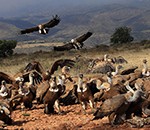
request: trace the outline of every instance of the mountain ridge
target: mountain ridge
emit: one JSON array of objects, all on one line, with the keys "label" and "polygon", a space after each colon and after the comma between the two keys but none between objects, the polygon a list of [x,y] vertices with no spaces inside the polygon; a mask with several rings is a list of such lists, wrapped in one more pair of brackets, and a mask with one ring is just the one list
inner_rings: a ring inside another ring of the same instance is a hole
[{"label": "mountain ridge", "polygon": [[[24,35],[16,35],[16,33],[12,31],[12,35],[7,36],[7,30],[5,30],[4,25],[5,24],[9,24],[10,28],[12,27],[16,29],[13,29],[18,32],[23,28],[31,27],[35,25],[50,19],[51,15],[49,18],[47,13],[32,15],[31,13],[30,16],[24,17],[20,17],[10,19],[0,18],[0,27],[4,26],[0,30],[0,34],[4,31],[5,31],[6,36],[1,37],[1,35],[0,36],[0,39],[11,39],[11,38],[19,41],[32,40],[43,40],[43,39],[50,42],[65,42],[82,34],[88,31],[92,31],[94,34],[85,42],[89,45],[92,46],[104,43],[109,45],[109,41],[110,37],[115,30],[115,28],[122,26],[127,26],[131,28],[133,37],[138,41],[138,40],[149,39],[150,25],[150,12],[149,8],[136,6],[130,6],[118,4],[111,4],[111,5],[91,7],[90,9],[84,9],[84,11],[72,12],[61,15],[60,14],[61,21],[59,25],[51,29],[50,30],[48,35],[47,36],[43,36],[36,33]],[[81,10],[83,9],[78,9]]]}]

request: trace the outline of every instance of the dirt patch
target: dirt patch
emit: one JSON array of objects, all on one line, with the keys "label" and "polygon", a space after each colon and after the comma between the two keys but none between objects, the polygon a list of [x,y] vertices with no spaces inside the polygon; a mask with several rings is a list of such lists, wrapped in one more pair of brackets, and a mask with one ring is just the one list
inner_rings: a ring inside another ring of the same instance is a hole
[{"label": "dirt patch", "polygon": [[[133,129],[128,125],[126,124],[113,126],[109,125],[108,120],[108,118],[106,117],[102,119],[92,121],[93,117],[93,116],[89,107],[87,110],[87,114],[85,115],[82,113],[80,104],[65,106],[61,106],[62,111],[63,109],[63,114],[61,115],[56,114],[50,115],[44,114],[44,112],[43,105],[37,105],[35,103],[32,110],[27,110],[21,111],[20,108],[19,108],[12,113],[13,125],[4,127],[6,129],[23,129],[27,130],[32,129],[41,129],[60,130],[72,130],[70,129],[77,130],[101,130],[99,129],[108,130],[116,130],[116,129],[120,130],[124,129],[129,130]],[[142,130],[147,130],[150,128],[142,128]],[[138,129],[136,128],[134,128],[134,130]]]}]

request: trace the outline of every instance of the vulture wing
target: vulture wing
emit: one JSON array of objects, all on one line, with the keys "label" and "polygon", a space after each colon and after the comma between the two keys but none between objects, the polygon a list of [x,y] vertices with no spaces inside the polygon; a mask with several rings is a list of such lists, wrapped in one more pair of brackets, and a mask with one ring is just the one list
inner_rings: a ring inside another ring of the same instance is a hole
[{"label": "vulture wing", "polygon": [[96,86],[96,82],[92,81],[88,83],[87,84],[92,93],[92,95],[93,95],[98,92],[99,92],[99,91]]},{"label": "vulture wing", "polygon": [[81,43],[88,39],[92,34],[92,32],[87,32],[87,33],[82,35],[75,39],[77,42]]},{"label": "vulture wing", "polygon": [[43,77],[39,72],[35,70],[31,70],[31,71],[26,72],[22,74],[22,78],[24,79],[24,82],[29,82],[29,74],[32,73],[34,74],[33,81],[34,79],[34,84],[37,84],[41,82],[43,78]]},{"label": "vulture wing", "polygon": [[73,105],[79,103],[78,100],[77,89],[77,85],[74,85],[72,89],[65,95],[60,97],[59,100],[59,102],[66,106],[69,105]]},{"label": "vulture wing", "polygon": [[106,74],[108,72],[110,72],[115,71],[115,67],[110,63],[106,62],[108,63],[101,61],[103,62],[100,62],[96,64],[91,68],[91,72],[95,73],[99,73]]},{"label": "vulture wing", "polygon": [[[83,47],[83,43],[81,42],[83,42],[91,36],[93,34],[90,32],[86,32],[88,33],[82,35],[82,36],[77,37],[79,38],[75,38],[73,43],[71,42],[69,42],[62,46],[54,46],[54,51],[63,51],[67,50],[76,49],[78,50]],[[79,43],[79,45],[77,44],[75,43]]]},{"label": "vulture wing", "polygon": [[133,72],[139,67],[135,66],[134,67],[128,68],[122,71],[121,74],[122,75],[127,75],[131,73],[135,73]]},{"label": "vulture wing", "polygon": [[40,73],[43,73],[44,71],[43,67],[42,66],[39,62],[35,61],[28,63],[28,65],[24,68],[24,72],[29,72],[27,71],[35,70]]},{"label": "vulture wing", "polygon": [[36,27],[34,27],[26,29],[20,31],[21,34],[25,34],[30,33],[36,31],[40,30],[39,29],[37,25]]},{"label": "vulture wing", "polygon": [[119,57],[112,58],[112,62],[113,62],[117,64],[119,64],[128,63],[126,59],[121,56],[117,56]]},{"label": "vulture wing", "polygon": [[102,117],[107,116],[116,111],[123,105],[125,101],[125,97],[121,95],[116,95],[118,96],[115,96],[112,98],[105,100],[98,110],[94,113],[94,119],[104,118]]},{"label": "vulture wing", "polygon": [[3,72],[0,72],[0,84],[3,79],[4,81],[5,79],[6,83],[10,83],[11,84],[14,80],[14,78]]},{"label": "vulture wing", "polygon": [[53,16],[53,19],[48,22],[44,24],[43,24],[45,28],[51,28],[59,24],[60,20],[60,19],[57,14],[54,18]]},{"label": "vulture wing", "polygon": [[[56,15],[53,19],[46,23],[40,24],[40,26],[41,24],[43,28],[51,28],[55,26],[60,22],[60,18]],[[40,30],[39,29],[39,27],[37,26],[34,27],[26,29],[20,31],[21,34],[31,33],[32,32]]]},{"label": "vulture wing", "polygon": [[55,61],[51,68],[51,74],[55,74],[53,73],[58,69],[59,65],[61,68],[65,66],[73,67],[75,62],[75,61],[68,59],[62,59]]}]

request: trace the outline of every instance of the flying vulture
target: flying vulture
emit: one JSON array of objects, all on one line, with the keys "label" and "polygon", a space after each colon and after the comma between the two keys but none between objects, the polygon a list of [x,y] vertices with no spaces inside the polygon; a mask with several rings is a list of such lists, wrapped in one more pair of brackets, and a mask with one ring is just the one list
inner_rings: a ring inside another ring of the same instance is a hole
[{"label": "flying vulture", "polygon": [[78,50],[82,48],[83,46],[83,42],[89,38],[92,34],[92,32],[88,32],[74,39],[72,39],[64,45],[62,46],[54,46],[54,51],[63,51],[67,50],[76,49]]},{"label": "flying vulture", "polygon": [[49,28],[51,28],[59,24],[60,20],[61,19],[57,16],[59,15],[55,15],[52,20],[48,21],[50,22],[40,24],[37,26],[30,28],[21,30],[20,33],[23,34],[31,33],[37,31],[41,34],[45,34],[43,35],[48,34],[49,30]]}]

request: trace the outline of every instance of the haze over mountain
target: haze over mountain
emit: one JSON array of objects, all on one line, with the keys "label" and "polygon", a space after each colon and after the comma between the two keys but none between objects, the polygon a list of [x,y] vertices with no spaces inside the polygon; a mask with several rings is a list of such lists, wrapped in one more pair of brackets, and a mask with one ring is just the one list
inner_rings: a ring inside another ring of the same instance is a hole
[{"label": "haze over mountain", "polygon": [[[87,42],[89,44],[95,45],[103,43],[109,43],[110,36],[114,32],[115,28],[122,26],[126,26],[131,27],[132,31],[132,35],[136,38],[134,39],[137,40],[149,39],[150,27],[150,8],[149,10],[150,0],[125,0],[127,1],[119,0],[74,0],[76,1],[68,0],[62,0],[58,1],[54,0],[27,0],[23,1],[19,0],[0,0],[0,39],[15,39],[19,41],[37,40],[37,39],[49,41],[67,41],[84,33],[91,30],[94,34]],[[59,25],[51,29],[48,35],[44,36],[37,33],[30,34],[24,35],[19,35],[17,34],[20,29],[25,28],[31,27],[42,22],[45,22],[51,19],[54,14],[59,14],[61,21]]]},{"label": "haze over mountain", "polygon": [[121,4],[134,6],[143,5],[148,7],[149,0],[125,0],[127,1],[119,0],[74,0],[76,1],[70,0],[63,0],[59,1],[55,0],[18,0],[0,0],[0,17],[9,17],[22,16],[26,16],[30,14],[28,13],[35,14],[48,12],[52,14],[55,13],[63,13],[63,11],[69,12],[75,9],[76,8],[77,10],[81,8],[84,10],[84,9],[89,8],[89,9],[94,6],[98,6],[100,7],[104,5],[112,4],[116,3]]}]

